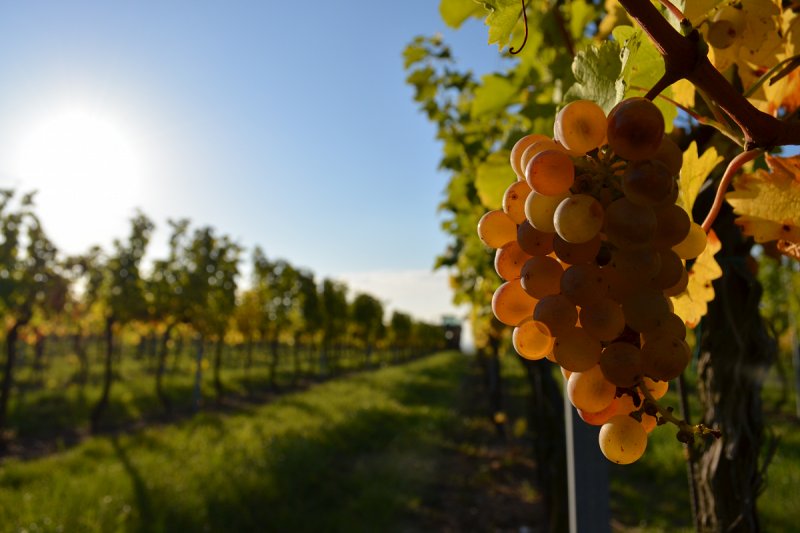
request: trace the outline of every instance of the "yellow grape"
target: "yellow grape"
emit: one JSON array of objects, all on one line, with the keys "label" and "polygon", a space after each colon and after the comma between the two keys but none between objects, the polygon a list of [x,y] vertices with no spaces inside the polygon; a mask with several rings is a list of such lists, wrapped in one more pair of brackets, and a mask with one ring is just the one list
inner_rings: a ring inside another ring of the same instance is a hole
[{"label": "yellow grape", "polygon": [[525,181],[524,168],[520,166],[520,161],[522,154],[529,146],[538,141],[546,140],[550,140],[547,136],[539,134],[531,134],[523,137],[516,142],[511,151],[510,158],[510,163],[517,177],[519,181]]},{"label": "yellow grape", "polygon": [[530,318],[538,301],[525,292],[521,285],[519,280],[505,282],[496,289],[493,295],[492,302],[492,310],[496,318],[501,322],[510,326],[516,326],[526,319]]},{"label": "yellow grape", "polygon": [[508,281],[520,278],[523,265],[532,257],[521,249],[516,240],[508,243],[496,251],[494,264],[497,274],[504,280]]},{"label": "yellow grape", "polygon": [[612,253],[612,261],[614,266],[625,281],[632,285],[642,286],[651,283],[651,280],[657,276],[661,266],[661,261],[659,253],[650,248],[636,248],[632,249],[621,249],[617,250]]},{"label": "yellow grape", "polygon": [[529,146],[522,154],[520,161],[520,168],[525,170],[533,157],[546,150],[555,150],[563,152],[565,151],[562,146],[550,139],[538,141]]},{"label": "yellow grape", "polygon": [[518,181],[511,184],[507,189],[504,194],[502,202],[503,211],[517,224],[519,224],[526,219],[524,209],[526,199],[531,190],[526,182]]},{"label": "yellow grape", "polygon": [[689,232],[685,239],[671,249],[683,259],[693,259],[699,256],[705,249],[707,242],[707,235],[699,224],[692,222]]},{"label": "yellow grape", "polygon": [[634,162],[628,165],[622,180],[623,191],[627,199],[636,204],[653,207],[665,204],[669,199],[675,185],[675,181],[666,165],[656,160]]},{"label": "yellow grape", "polygon": [[658,253],[660,260],[660,268],[658,272],[653,278],[653,287],[664,290],[674,286],[679,282],[685,270],[684,263],[676,253],[671,250],[663,250]]},{"label": "yellow grape", "polygon": [[[618,410],[617,414],[622,415],[628,415],[631,413],[639,410],[633,403],[632,398],[628,395],[623,395],[618,401],[617,408]],[[649,433],[657,426],[657,419],[643,412],[641,414],[642,421],[640,423],[647,433]]]},{"label": "yellow grape", "polygon": [[554,214],[554,223],[556,231],[561,238],[570,243],[584,243],[590,241],[596,237],[603,226],[604,212],[601,203],[591,196],[583,194],[576,194],[563,200],[558,206]]},{"label": "yellow grape", "polygon": [[664,119],[659,109],[650,101],[644,98],[638,97],[624,100],[615,106],[609,114],[607,122],[607,129],[608,143],[612,150],[619,156],[632,161],[644,160],[649,159],[657,152],[664,134],[665,126]]},{"label": "yellow grape", "polygon": [[568,192],[574,181],[575,168],[570,156],[561,150],[549,149],[536,154],[530,161],[525,170],[526,179],[529,186],[536,192],[550,196],[557,196]]},{"label": "yellow grape", "polygon": [[582,420],[588,424],[595,426],[601,426],[618,413],[619,407],[618,408],[619,401],[616,397],[609,406],[598,412],[593,413],[578,409],[577,410],[578,414]]},{"label": "yellow grape", "polygon": [[581,307],[579,317],[581,325],[591,336],[600,341],[605,342],[609,342],[617,338],[623,333],[625,326],[625,319],[620,305],[609,298],[603,298],[597,302]]},{"label": "yellow grape", "polygon": [[654,329],[663,323],[671,313],[667,299],[663,295],[660,291],[649,289],[644,289],[634,293],[625,299],[622,303],[622,307],[628,326],[635,331],[640,333]]},{"label": "yellow grape", "polygon": [[608,289],[608,286],[602,271],[598,266],[590,263],[570,266],[564,273],[560,280],[561,293],[577,306],[586,306],[597,302],[605,297]]},{"label": "yellow grape", "polygon": [[526,219],[518,225],[517,234],[517,241],[520,247],[526,252],[532,256],[544,256],[553,252],[554,246],[554,234],[540,231],[533,227]]},{"label": "yellow grape", "polygon": [[517,229],[515,222],[502,210],[493,210],[484,214],[478,223],[477,229],[479,237],[486,246],[493,248],[499,248],[508,243],[516,239]]},{"label": "yellow grape", "polygon": [[670,297],[674,297],[679,295],[685,291],[688,285],[689,277],[688,272],[684,269],[678,282],[669,288],[663,290],[664,295]]},{"label": "yellow grape", "polygon": [[569,243],[556,234],[553,239],[553,249],[558,259],[567,264],[574,265],[594,261],[600,250],[602,240],[599,234],[592,239],[583,243]]},{"label": "yellow grape", "polygon": [[627,415],[618,415],[613,417],[601,427],[599,435],[599,445],[604,456],[612,462],[619,464],[631,464],[642,456],[647,446],[647,432],[639,422]]},{"label": "yellow grape", "polygon": [[536,305],[533,316],[535,320],[545,323],[549,329],[552,335],[557,336],[565,334],[573,329],[578,319],[578,313],[574,305],[567,298],[562,295],[551,295],[541,299]]},{"label": "yellow grape", "polygon": [[678,176],[682,166],[683,160],[683,153],[674,141],[665,135],[662,140],[657,151],[653,156],[653,159],[659,161],[665,165],[669,171],[671,176]]},{"label": "yellow grape", "polygon": [[560,110],[555,121],[555,138],[569,150],[577,153],[584,154],[600,146],[605,139],[607,123],[604,111],[595,102],[587,100],[578,100],[570,103]]},{"label": "yellow grape", "polygon": [[689,348],[685,341],[678,338],[665,335],[648,340],[642,347],[642,364],[644,374],[655,380],[668,381],[679,377],[690,361],[691,355]]},{"label": "yellow grape", "polygon": [[684,240],[690,231],[691,221],[685,210],[674,204],[656,208],[655,212],[657,224],[653,240],[653,246],[658,249],[671,248]]},{"label": "yellow grape", "polygon": [[561,278],[564,272],[563,268],[559,262],[551,257],[547,256],[536,256],[527,260],[521,270],[521,283],[524,290],[529,294],[535,298],[540,299],[546,296],[558,294],[560,291],[560,284]]},{"label": "yellow grape", "polygon": [[658,326],[651,330],[648,330],[641,333],[641,338],[642,344],[646,343],[647,341],[660,336],[670,336],[685,340],[686,334],[686,327],[682,318],[672,312],[664,318]]},{"label": "yellow grape", "polygon": [[611,203],[605,210],[605,232],[608,238],[613,244],[624,248],[640,246],[651,240],[655,233],[657,222],[655,212],[651,207],[638,205],[625,198],[620,198]]},{"label": "yellow grape", "polygon": [[579,327],[574,327],[561,334],[557,335],[553,350],[554,355],[557,363],[563,367],[574,372],[583,372],[599,363],[602,348],[601,343],[589,335],[586,331]]},{"label": "yellow grape", "polygon": [[553,219],[556,209],[563,199],[570,197],[569,192],[559,195],[553,196],[549,196],[539,193],[534,190],[528,197],[525,204],[525,211],[527,219],[533,227],[541,231],[549,233],[555,233],[555,227]]},{"label": "yellow grape", "polygon": [[649,392],[653,398],[657,400],[661,398],[665,395],[669,388],[669,382],[665,381],[655,381],[648,377],[644,377],[642,381],[644,386]]},{"label": "yellow grape", "polygon": [[570,402],[577,408],[589,412],[599,412],[611,405],[615,397],[617,387],[606,379],[598,365],[594,366],[582,372],[573,372],[570,376],[567,385],[567,391]]},{"label": "yellow grape", "polygon": [[616,386],[621,387],[634,387],[642,375],[642,357],[639,348],[627,342],[614,342],[606,347],[601,354],[599,365],[605,378]]},{"label": "yellow grape", "polygon": [[538,360],[543,358],[553,350],[554,339],[550,334],[549,330],[545,324],[530,319],[523,322],[514,329],[512,336],[513,345],[518,354],[523,357],[530,360]]},{"label": "yellow grape", "polygon": [[612,263],[601,268],[605,279],[608,285],[608,296],[617,302],[622,302],[641,289],[642,284],[632,283],[632,280],[623,276],[618,268]]}]

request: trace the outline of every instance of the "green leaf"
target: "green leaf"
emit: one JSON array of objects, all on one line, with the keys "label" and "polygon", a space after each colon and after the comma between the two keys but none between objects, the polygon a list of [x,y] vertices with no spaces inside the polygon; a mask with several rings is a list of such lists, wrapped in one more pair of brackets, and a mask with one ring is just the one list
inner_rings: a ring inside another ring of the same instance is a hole
[{"label": "green leaf", "polygon": [[597,17],[598,13],[598,8],[592,2],[574,1],[568,4],[569,16],[569,28],[573,39],[579,39],[583,36],[587,25]]},{"label": "green leaf", "polygon": [[472,115],[477,117],[483,114],[500,110],[513,102],[518,91],[518,87],[512,83],[509,79],[503,76],[495,74],[492,74],[482,77],[482,84],[475,89],[475,96],[472,102]]},{"label": "green leaf", "polygon": [[483,11],[483,7],[474,0],[441,0],[439,7],[440,14],[445,23],[452,28],[459,28],[463,22],[471,16],[479,16]]},{"label": "green leaf", "polygon": [[489,28],[489,36],[488,43],[492,44],[496,43],[500,49],[504,48],[509,42],[512,33],[515,26],[521,15],[521,3],[517,0],[487,0],[483,2],[484,7],[490,12],[485,21]]},{"label": "green leaf", "polygon": [[610,41],[605,41],[598,47],[594,46],[577,54],[572,64],[572,68],[576,81],[565,95],[564,100],[566,102],[582,99],[592,100],[602,107],[607,114],[623,97],[622,89],[617,82],[621,72],[620,51],[618,43]]},{"label": "green leaf", "polygon": [[414,64],[423,60],[428,56],[428,52],[424,46],[414,43],[409,45],[403,50],[404,65],[404,69],[407,70]]},{"label": "green leaf", "polygon": [[489,209],[499,209],[502,204],[502,199],[505,191],[512,182],[516,179],[509,163],[510,151],[506,150],[502,150],[492,154],[477,168],[475,184],[480,199],[483,205]]},{"label": "green leaf", "polygon": [[680,172],[679,187],[679,194],[677,202],[691,216],[693,205],[702,185],[705,181],[710,173],[719,163],[723,161],[723,157],[717,154],[716,149],[712,147],[705,151],[702,156],[698,157],[697,143],[693,141],[683,155],[683,164]]},{"label": "green leaf", "polygon": [[[640,29],[629,26],[618,26],[612,32],[615,40],[621,44],[621,70],[618,82],[625,98],[642,95],[642,89],[647,90],[654,86],[663,75],[665,70],[663,58],[651,41]],[[654,102],[664,116],[667,133],[672,130],[672,125],[677,115],[677,110],[674,105],[662,99],[656,98]],[[668,90],[663,93],[668,96],[672,93]]]}]

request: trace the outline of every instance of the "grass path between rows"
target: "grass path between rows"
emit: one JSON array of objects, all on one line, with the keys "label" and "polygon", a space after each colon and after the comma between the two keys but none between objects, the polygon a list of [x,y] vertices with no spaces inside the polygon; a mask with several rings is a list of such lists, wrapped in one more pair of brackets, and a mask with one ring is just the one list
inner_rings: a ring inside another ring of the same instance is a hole
[{"label": "grass path between rows", "polygon": [[442,434],[459,422],[456,407],[468,360],[459,353],[445,352],[405,365],[347,377],[279,398],[270,404],[250,407],[234,414],[204,413],[175,426],[146,429],[133,435],[92,438],[68,451],[31,462],[10,459],[0,464],[0,531],[145,531],[149,532],[230,531],[383,531],[405,529],[403,523],[420,505],[430,480],[437,476]]}]

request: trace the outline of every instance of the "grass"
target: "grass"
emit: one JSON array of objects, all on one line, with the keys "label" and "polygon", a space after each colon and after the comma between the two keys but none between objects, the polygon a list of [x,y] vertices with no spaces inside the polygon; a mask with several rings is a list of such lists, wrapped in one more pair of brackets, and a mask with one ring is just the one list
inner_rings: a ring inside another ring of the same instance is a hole
[{"label": "grass", "polygon": [[387,368],[322,384],[303,392],[284,395],[268,405],[243,408],[233,414],[207,412],[173,426],[147,429],[132,435],[91,438],[71,450],[34,461],[6,460],[0,467],[0,529],[13,531],[386,531],[398,526],[419,503],[425,484],[434,474],[438,437],[457,415],[453,409],[465,363],[461,355],[450,351],[402,366]]}]

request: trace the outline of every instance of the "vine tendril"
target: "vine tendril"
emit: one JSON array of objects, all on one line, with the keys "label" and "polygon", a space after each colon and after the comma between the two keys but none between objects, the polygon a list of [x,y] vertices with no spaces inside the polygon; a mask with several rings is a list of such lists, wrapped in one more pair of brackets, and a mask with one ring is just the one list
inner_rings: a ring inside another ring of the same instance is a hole
[{"label": "vine tendril", "polygon": [[512,46],[509,49],[510,54],[515,55],[521,52],[525,45],[527,41],[528,37],[528,23],[526,9],[525,0],[521,0],[522,6],[522,13],[525,31],[523,41],[519,48],[515,50]]}]

